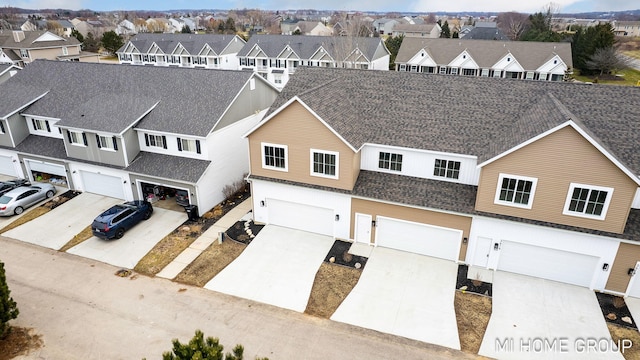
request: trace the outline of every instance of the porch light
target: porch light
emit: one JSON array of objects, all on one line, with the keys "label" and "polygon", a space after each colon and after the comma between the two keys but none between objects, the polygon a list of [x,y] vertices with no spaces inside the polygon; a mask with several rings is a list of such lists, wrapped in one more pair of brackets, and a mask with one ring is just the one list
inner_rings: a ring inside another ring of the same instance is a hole
[{"label": "porch light", "polygon": [[466,237],[463,238],[463,243],[466,244],[468,243],[468,238]]},{"label": "porch light", "polygon": [[635,269],[633,268],[629,268],[627,273],[629,276],[633,276],[635,273]]},{"label": "porch light", "polygon": [[608,263],[604,263],[602,269],[603,271],[607,271],[609,267],[609,264]]},{"label": "porch light", "polygon": [[265,207],[265,201],[263,200],[260,201],[260,206],[263,207]]},{"label": "porch light", "polygon": [[340,219],[340,218],[339,214],[336,214],[335,217],[335,221],[339,221]]}]

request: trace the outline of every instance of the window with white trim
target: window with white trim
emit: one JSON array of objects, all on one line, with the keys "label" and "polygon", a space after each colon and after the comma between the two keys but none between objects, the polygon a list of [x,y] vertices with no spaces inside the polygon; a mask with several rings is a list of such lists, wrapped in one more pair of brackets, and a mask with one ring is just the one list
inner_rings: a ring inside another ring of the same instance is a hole
[{"label": "window with white trim", "polygon": [[21,57],[24,58],[28,58],[29,56],[28,51],[25,49],[20,49]]},{"label": "window with white trim", "polygon": [[288,161],[287,157],[288,147],[285,145],[270,144],[266,143],[262,143],[262,164],[263,168],[284,171],[288,171]]},{"label": "window with white trim", "polygon": [[77,131],[67,130],[67,136],[69,143],[78,146],[86,146],[87,144],[86,136],[84,133]]},{"label": "window with white trim", "polygon": [[68,51],[67,47],[62,47],[62,54],[64,55],[68,55]]},{"label": "window with white trim", "polygon": [[571,182],[565,203],[563,214],[601,220],[604,220],[606,215],[614,188],[572,183]]},{"label": "window with white trim", "polygon": [[200,141],[196,139],[189,139],[177,138],[177,142],[178,150],[181,151],[187,152],[191,152],[199,154],[201,153]]},{"label": "window with white trim", "polygon": [[36,119],[32,119],[32,123],[34,130],[47,132],[51,132],[49,122],[46,120]]},{"label": "window with white trim", "polygon": [[167,149],[167,147],[166,136],[162,135],[146,134],[144,134],[145,138],[145,142],[146,146],[152,147],[156,147],[160,148]]},{"label": "window with white trim", "polygon": [[500,174],[499,176],[494,203],[498,204],[531,209],[538,178],[534,178],[507,174]]},{"label": "window with white trim", "polygon": [[118,149],[117,140],[115,136],[110,136],[100,135],[96,134],[96,140],[98,148],[105,150],[117,151]]},{"label": "window with white trim", "polygon": [[402,161],[403,155],[401,154],[386,152],[379,152],[379,169],[385,169],[395,171],[402,171]]},{"label": "window with white trim", "polygon": [[311,175],[316,176],[326,177],[333,178],[338,178],[338,165],[339,153],[337,152],[320,150],[310,149],[311,161]]},{"label": "window with white trim", "polygon": [[447,74],[447,67],[440,67],[439,69],[439,73],[442,74]]},{"label": "window with white trim", "polygon": [[454,179],[459,179],[460,166],[462,164],[458,161],[440,159],[436,159],[434,169],[434,176],[444,177]]}]

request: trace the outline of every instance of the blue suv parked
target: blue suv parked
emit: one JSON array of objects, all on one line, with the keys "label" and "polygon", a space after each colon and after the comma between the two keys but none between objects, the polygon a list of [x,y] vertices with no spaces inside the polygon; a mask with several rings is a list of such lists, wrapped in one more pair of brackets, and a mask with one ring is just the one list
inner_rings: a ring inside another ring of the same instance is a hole
[{"label": "blue suv parked", "polygon": [[92,231],[95,236],[107,239],[119,239],[124,235],[125,231],[131,228],[143,220],[149,219],[153,212],[152,206],[149,202],[141,200],[136,200],[116,205],[105,211],[93,220],[92,227]]}]

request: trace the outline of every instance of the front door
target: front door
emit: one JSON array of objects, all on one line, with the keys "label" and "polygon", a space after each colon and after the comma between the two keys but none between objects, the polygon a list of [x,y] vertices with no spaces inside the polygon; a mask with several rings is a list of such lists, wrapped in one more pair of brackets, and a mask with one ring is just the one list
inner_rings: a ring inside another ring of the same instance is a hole
[{"label": "front door", "polygon": [[372,216],[371,215],[365,214],[355,213],[355,241],[359,243],[363,243],[370,244],[371,240]]},{"label": "front door", "polygon": [[474,255],[474,264],[481,267],[486,268],[488,267],[488,262],[490,254],[492,242],[492,239],[483,237],[478,237],[476,243]]}]

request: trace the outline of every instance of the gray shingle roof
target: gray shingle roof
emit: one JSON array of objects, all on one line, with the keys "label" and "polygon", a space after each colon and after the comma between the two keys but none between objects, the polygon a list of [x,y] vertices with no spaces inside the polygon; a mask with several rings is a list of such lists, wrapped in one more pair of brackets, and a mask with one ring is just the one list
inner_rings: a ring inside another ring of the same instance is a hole
[{"label": "gray shingle roof", "polygon": [[133,44],[141,53],[147,53],[155,42],[165,54],[171,54],[180,43],[190,55],[196,55],[201,52],[204,47],[208,44],[216,54],[220,55],[227,46],[235,39],[244,42],[241,38],[235,35],[205,34],[173,34],[165,33],[161,34],[145,33],[141,33],[134,36],[134,37],[116,52],[123,52],[129,43]]},{"label": "gray shingle roof", "polygon": [[464,34],[464,39],[483,40],[492,40],[507,41],[511,40],[504,34],[502,30],[498,28],[482,27],[475,27],[465,35]]},{"label": "gray shingle roof", "polygon": [[[105,131],[104,122],[114,123],[113,129],[117,130],[138,119],[142,111],[159,101],[155,109],[138,124],[137,128],[170,133],[206,137],[253,74],[249,72],[224,70],[153,67],[37,60],[4,83],[1,92],[7,93],[35,84],[40,88],[50,90],[47,95],[26,109],[23,113],[61,119],[62,123],[75,127]],[[86,117],[79,117],[84,112]]]},{"label": "gray shingle roof", "polygon": [[62,139],[33,135],[28,135],[21,143],[17,145],[15,149],[17,152],[38,155],[58,159],[63,159],[67,158],[66,150]]},{"label": "gray shingle roof", "polygon": [[482,68],[490,68],[510,52],[524,69],[533,71],[541,66],[556,54],[566,63],[569,68],[573,67],[571,47],[570,43],[565,43],[510,41],[480,40],[465,40],[466,36],[462,39],[453,39],[405,38],[398,52],[395,63],[406,63],[422,49],[426,50],[438,65],[447,65],[459,55],[466,50],[477,64]]},{"label": "gray shingle roof", "polygon": [[33,42],[38,38],[48,31],[23,31],[25,38],[19,42],[14,41],[13,32],[8,32],[0,33],[0,47],[10,49],[18,49],[25,48],[30,49],[37,48],[61,46],[75,46],[81,43],[74,37],[62,38],[62,40]]},{"label": "gray shingle roof", "polygon": [[301,67],[290,80],[270,109],[269,114],[293,97],[298,96],[352,146],[357,149],[366,143],[371,143],[478,156],[479,160],[488,159],[530,138],[565,122],[570,118],[583,127],[635,174],[640,174],[640,113],[637,106],[640,101],[640,88],[581,84],[558,82],[546,82],[412,73]]},{"label": "gray shingle roof", "polygon": [[0,88],[0,118],[4,118],[18,110],[22,109],[34,99],[39,97],[48,92],[48,88],[37,85],[25,84],[15,84],[9,87],[8,80]]},{"label": "gray shingle roof", "polygon": [[134,161],[125,169],[130,172],[135,173],[168,179],[178,180],[192,183],[196,183],[204,173],[211,162],[207,160],[192,159],[168,155],[145,152],[140,152]]},{"label": "gray shingle roof", "polygon": [[375,60],[376,51],[382,40],[380,38],[358,37],[318,36],[292,35],[253,35],[238,54],[239,57],[247,56],[256,44],[269,58],[275,58],[288,46],[302,59],[310,59],[314,53],[322,47],[337,61],[342,61],[357,47],[369,61]]}]

